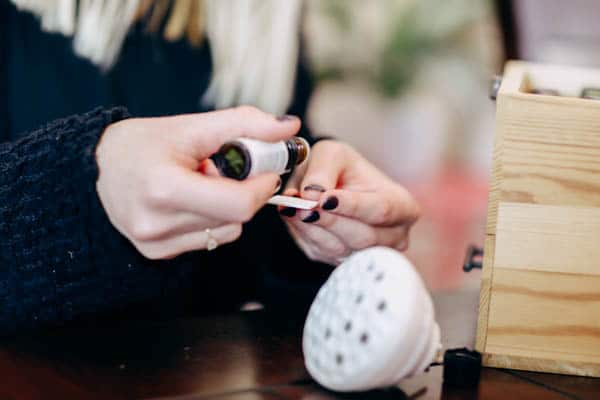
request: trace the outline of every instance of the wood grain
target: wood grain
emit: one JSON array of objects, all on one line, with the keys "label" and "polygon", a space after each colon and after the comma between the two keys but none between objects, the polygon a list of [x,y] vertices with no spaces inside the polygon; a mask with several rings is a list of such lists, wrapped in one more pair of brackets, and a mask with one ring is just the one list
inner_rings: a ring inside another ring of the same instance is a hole
[{"label": "wood grain", "polygon": [[496,268],[509,268],[600,275],[600,208],[538,205],[514,203],[500,203],[494,259]]},{"label": "wood grain", "polygon": [[[539,371],[568,373],[600,377],[600,121],[600,101],[577,98],[584,87],[600,87],[600,70],[511,62],[507,66],[497,98],[496,132],[486,232],[494,256],[486,255],[487,263],[483,272],[476,348],[484,352],[484,365]],[[561,96],[537,95],[530,92],[535,88],[552,88],[560,91]]]},{"label": "wood grain", "polygon": [[[497,213],[500,197],[502,177],[503,133],[506,129],[504,126],[505,117],[503,117],[509,107],[506,103],[510,101],[505,94],[498,96],[496,101],[497,105],[496,115],[496,129],[494,143],[492,166],[489,195],[488,200],[488,211],[486,225],[486,234],[491,235],[495,235],[495,228],[497,220]],[[517,83],[504,81],[500,90],[506,90],[505,86],[513,86]]]},{"label": "wood grain", "polygon": [[486,353],[492,354],[577,362],[600,366],[600,276],[546,272],[501,268],[495,267],[494,273],[487,331]]},{"label": "wood grain", "polygon": [[489,303],[491,292],[491,287],[494,261],[495,247],[495,236],[491,235],[487,235],[485,239],[480,292],[479,311],[477,325],[477,332],[475,346],[476,350],[483,352],[485,351],[487,332],[489,309]]},{"label": "wood grain", "polygon": [[506,115],[505,125],[502,142],[502,165],[499,201],[513,201],[542,204],[592,206],[600,206],[600,107],[583,106],[580,102],[561,104],[551,102],[526,100],[518,96],[511,98],[510,115]]},{"label": "wood grain", "polygon": [[[518,63],[510,63],[507,68],[497,101],[497,126],[488,215],[487,234],[495,234],[498,206],[502,202],[516,202],[540,204],[600,207],[600,102],[572,97],[533,95],[526,92],[531,85],[557,83],[556,87],[562,92],[574,93],[587,84],[592,84],[600,80],[600,73],[596,71],[566,68],[547,68],[543,66]],[[573,77],[580,77],[579,83],[573,82]]]}]

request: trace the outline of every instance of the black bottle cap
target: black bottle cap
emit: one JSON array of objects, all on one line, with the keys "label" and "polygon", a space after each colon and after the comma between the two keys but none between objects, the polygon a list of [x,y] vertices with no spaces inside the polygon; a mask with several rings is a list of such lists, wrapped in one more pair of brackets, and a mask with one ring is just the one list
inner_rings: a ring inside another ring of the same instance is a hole
[{"label": "black bottle cap", "polygon": [[227,162],[223,155],[219,153],[215,153],[209,157],[213,162],[214,163],[216,168],[222,173],[227,167]]},{"label": "black bottle cap", "polygon": [[467,388],[473,388],[477,386],[479,382],[481,373],[482,356],[479,352],[469,350],[466,348],[459,348],[457,349],[449,349],[444,354],[444,365],[443,376],[444,384]]},{"label": "black bottle cap", "polygon": [[[252,160],[250,154],[244,145],[234,141],[223,144],[217,153],[213,154],[210,158],[213,162],[220,173],[223,176],[239,180],[244,180],[249,176],[252,163]],[[233,160],[230,159],[230,153],[233,157]],[[242,165],[238,165],[240,161]]]}]

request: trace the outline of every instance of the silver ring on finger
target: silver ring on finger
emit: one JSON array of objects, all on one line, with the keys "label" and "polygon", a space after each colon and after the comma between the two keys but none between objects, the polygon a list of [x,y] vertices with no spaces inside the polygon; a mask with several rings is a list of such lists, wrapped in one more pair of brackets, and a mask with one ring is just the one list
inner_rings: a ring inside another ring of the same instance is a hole
[{"label": "silver ring on finger", "polygon": [[216,239],[212,236],[211,231],[209,228],[205,228],[205,233],[207,237],[206,249],[209,251],[215,250],[218,246],[219,245]]}]

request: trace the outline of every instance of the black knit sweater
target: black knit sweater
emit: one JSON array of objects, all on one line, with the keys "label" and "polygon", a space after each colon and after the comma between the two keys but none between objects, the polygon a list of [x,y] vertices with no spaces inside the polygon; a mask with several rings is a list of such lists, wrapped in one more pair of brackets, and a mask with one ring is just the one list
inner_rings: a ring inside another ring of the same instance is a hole
[{"label": "black knit sweater", "polygon": [[[68,40],[57,35],[46,35],[39,30],[38,22],[4,3],[0,6],[1,70],[0,83],[0,335],[49,324],[81,320],[97,322],[99,313],[104,312],[104,317],[149,315],[235,307],[245,300],[256,299],[268,305],[304,309],[329,271],[328,267],[308,261],[292,241],[274,208],[265,208],[246,226],[241,240],[208,253],[201,251],[186,254],[169,261],[151,261],[140,255],[131,243],[114,229],[101,206],[95,187],[98,172],[94,152],[105,126],[129,116],[125,108],[99,108],[87,113],[80,112],[93,105],[124,104],[137,116],[173,114],[178,112],[207,111],[198,107],[197,98],[203,93],[210,74],[209,49],[191,50],[184,44],[164,44],[135,30],[128,38],[119,64],[107,76],[72,54]],[[305,73],[300,69],[296,99],[290,112],[303,115],[308,95],[302,80]],[[26,131],[40,122],[73,112],[80,114],[55,120],[36,130]],[[167,84],[147,84],[155,76],[163,76]],[[197,88],[184,78],[193,69]],[[136,82],[140,75],[147,75],[149,80]],[[146,94],[142,99],[136,91]]]}]

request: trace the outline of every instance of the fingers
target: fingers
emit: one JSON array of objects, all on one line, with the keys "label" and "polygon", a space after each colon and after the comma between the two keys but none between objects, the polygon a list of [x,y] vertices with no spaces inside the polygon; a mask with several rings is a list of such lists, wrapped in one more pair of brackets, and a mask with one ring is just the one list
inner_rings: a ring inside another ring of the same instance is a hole
[{"label": "fingers", "polygon": [[296,218],[287,218],[289,228],[294,231],[297,239],[307,242],[311,249],[311,254],[307,254],[312,260],[324,261],[336,265],[338,264],[340,259],[349,255],[352,249],[348,248],[342,241],[333,234],[322,227],[305,223]]},{"label": "fingers", "polygon": [[280,185],[280,177],[276,174],[264,174],[241,181],[218,177],[207,177],[192,171],[183,171],[172,177],[175,193],[172,197],[183,210],[219,220],[234,222],[246,222],[251,219],[258,210],[264,206]]},{"label": "fingers", "polygon": [[[239,236],[240,224],[251,219],[258,209],[263,206],[279,185],[280,179],[276,174],[264,174],[241,182],[219,177],[211,162],[202,163],[227,140],[243,136],[269,141],[286,139],[296,134],[300,127],[300,121],[294,117],[280,119],[251,107],[238,108],[210,113],[168,117],[131,119],[112,124],[106,129],[96,151],[100,173],[96,186],[100,200],[111,223],[145,254],[153,258],[163,258],[190,250],[202,248],[207,244],[204,229],[214,227],[218,241],[224,244]],[[229,230],[220,228],[232,224]],[[136,149],[129,153],[123,149]]]},{"label": "fingers", "polygon": [[317,212],[319,218],[311,217],[314,214],[304,211],[298,214],[298,218],[314,226],[318,226],[326,230],[334,235],[349,248],[353,250],[359,250],[378,245],[394,248],[401,250],[405,250],[408,243],[408,235],[410,228],[410,224],[404,224],[392,227],[375,227],[347,217],[339,216],[321,210]]},{"label": "fingers", "polygon": [[164,240],[175,236],[184,234],[195,231],[201,231],[207,228],[216,228],[223,225],[223,221],[216,220],[189,213],[178,213],[174,215],[169,214],[149,216],[146,217],[142,215],[136,216],[129,223],[123,233],[132,241],[142,241],[146,242]]},{"label": "fingers", "polygon": [[183,129],[188,142],[194,150],[194,155],[198,160],[206,158],[218,150],[222,144],[230,140],[241,137],[248,137],[271,142],[288,139],[293,136],[299,131],[301,124],[299,118],[292,116],[286,116],[279,118],[251,106],[242,106],[240,107],[205,113],[191,114],[170,118],[177,119],[176,123]]},{"label": "fingers", "polygon": [[400,187],[398,190],[384,192],[360,192],[345,190],[333,190],[322,194],[320,206],[325,210],[337,215],[356,219],[370,225],[381,226],[394,226],[400,224],[411,224],[415,222],[420,213],[418,205],[409,193]]},{"label": "fingers", "polygon": [[[358,250],[378,244],[378,238],[375,229],[359,221],[344,217],[340,217],[323,211],[318,211],[308,212],[304,211],[298,214],[298,218],[306,224],[323,228],[335,236],[348,247],[354,250]],[[315,214],[318,214],[318,218],[315,218]]]},{"label": "fingers", "polygon": [[[311,260],[323,262],[333,265],[338,265],[344,257],[348,256],[352,250],[341,240],[337,237],[323,228],[303,221],[313,215],[313,211],[302,211],[287,207],[279,207],[279,212],[284,218],[292,235],[297,243]],[[287,188],[282,194],[289,196],[295,196],[299,193],[297,189],[293,188]]]},{"label": "fingers", "polygon": [[201,162],[198,171],[203,174],[207,176],[215,177],[222,176],[212,160],[209,157]]},{"label": "fingers", "polygon": [[241,235],[242,229],[241,224],[228,224],[212,229],[208,232],[205,230],[191,232],[183,235],[179,235],[170,239],[150,242],[134,243],[140,252],[146,257],[152,259],[168,259],[182,253],[190,251],[207,249],[209,240],[214,239],[219,246],[235,241]]},{"label": "fingers", "polygon": [[301,197],[312,200],[318,200],[323,192],[336,188],[340,179],[343,174],[347,160],[346,159],[347,154],[341,150],[340,146],[329,146],[329,144],[321,141],[316,149],[311,153],[311,157],[302,180],[299,186],[301,193]]},{"label": "fingers", "polygon": [[295,240],[298,246],[301,248],[308,258],[314,261],[321,262],[331,265],[338,266],[347,256],[339,257],[333,257],[325,253],[318,243],[313,242],[305,237],[306,236],[300,234],[292,224],[288,224],[288,229],[291,235]]}]

